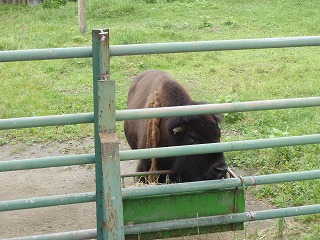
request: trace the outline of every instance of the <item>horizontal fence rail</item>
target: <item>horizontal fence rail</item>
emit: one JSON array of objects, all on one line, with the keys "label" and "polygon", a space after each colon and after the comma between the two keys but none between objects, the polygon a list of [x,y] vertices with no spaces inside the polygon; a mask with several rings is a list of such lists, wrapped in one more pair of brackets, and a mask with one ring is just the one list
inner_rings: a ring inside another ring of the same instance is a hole
[{"label": "horizontal fence rail", "polygon": [[277,209],[249,212],[230,214],[218,216],[206,217],[201,217],[189,219],[185,219],[170,221],[151,223],[139,224],[125,227],[125,234],[133,234],[153,232],[174,230],[179,229],[193,228],[200,227],[217,225],[222,224],[228,224],[261,220],[304,215],[320,213],[320,204],[315,205],[310,205],[298,207],[293,207]]},{"label": "horizontal fence rail", "polygon": [[215,51],[234,50],[254,49],[273,48],[295,47],[312,46],[320,46],[320,36],[308,36],[306,37],[298,37],[276,38],[249,39],[231,40],[198,41],[194,42],[186,42],[164,43],[143,44],[125,45],[116,45],[110,47],[110,52],[111,56],[135,55],[150,54],[178,53],[189,52]]},{"label": "horizontal fence rail", "polygon": [[[161,43],[140,44],[118,45],[110,45],[110,56],[138,55],[149,54],[179,53],[188,52],[214,51],[231,50],[255,49],[272,48],[297,47],[312,46],[320,46],[320,36],[306,36],[304,37],[295,37],[273,38],[250,39],[230,40],[197,41],[193,42],[183,42]],[[58,48],[44,49],[22,50],[0,51],[0,62],[24,61],[75,58],[83,58],[92,57],[92,47],[76,47],[72,48]]]},{"label": "horizontal fence rail", "polygon": [[270,100],[257,101],[243,102],[225,103],[217,104],[206,104],[191,106],[168,107],[145,109],[139,109],[118,111],[116,115],[117,120],[130,120],[146,118],[163,117],[183,116],[208,114],[217,113],[247,112],[252,111],[271,110],[292,108],[313,107],[320,106],[320,97],[310,97],[308,98],[294,98],[290,99]]},{"label": "horizontal fence rail", "polygon": [[53,233],[49,234],[37,235],[25,237],[18,237],[4,239],[7,240],[79,240],[92,239],[96,239],[97,237],[97,229],[86,229],[88,230],[84,230],[65,232]]},{"label": "horizontal fence rail", "polygon": [[[126,199],[140,197],[146,197],[154,195],[179,194],[188,192],[207,191],[229,188],[243,187],[243,185],[248,186],[252,186],[296,181],[320,179],[320,170],[311,170],[309,171],[295,172],[276,174],[253,176],[249,176],[238,178],[232,178],[197,182],[181,183],[165,185],[161,185],[142,187],[128,188],[122,189],[122,195],[123,199]],[[69,204],[80,203],[95,201],[95,193],[91,192],[86,193],[70,194],[56,196],[42,197],[17,200],[0,201],[0,211],[8,211],[35,208],[47,206],[53,206]]]},{"label": "horizontal fence rail", "polygon": [[88,123],[93,123],[94,115],[93,117],[93,112],[89,113],[70,114],[60,115],[40,116],[34,117],[16,118],[4,119],[0,119],[0,130],[25,128],[38,127],[50,126],[75,124]]},{"label": "horizontal fence rail", "polygon": [[290,146],[320,143],[320,134],[315,134],[313,135],[298,136],[290,137],[270,138],[266,139],[250,140],[237,141],[233,142],[212,143],[208,144],[190,145],[157,148],[153,148],[134,150],[126,150],[120,151],[120,160],[122,161],[126,160],[143,159],[148,159],[153,157],[157,158],[166,157],[181,156],[213,153],[222,152],[238,151],[247,150],[278,147]]},{"label": "horizontal fence rail", "polygon": [[[278,218],[307,215],[320,213],[320,204],[316,205],[309,205],[298,207],[292,207],[268,210],[256,211],[217,216],[207,217],[199,217],[191,219],[186,219],[170,221],[134,225],[130,226],[125,226],[125,235],[144,233],[162,231],[166,231],[178,229],[193,228],[218,225],[245,222],[249,222],[277,218]],[[65,240],[79,240],[96,238],[97,234],[97,229],[88,229],[79,231],[65,232],[50,234],[38,235],[31,237],[26,237],[10,238],[10,240],[54,240],[58,239]]]},{"label": "horizontal fence rail", "polygon": [[[192,155],[236,151],[259,149],[266,148],[290,146],[320,143],[320,134],[310,135],[289,137],[285,137],[251,140],[247,140],[231,142],[214,143],[206,144],[191,145],[168,147],[143,149],[135,150],[123,150],[119,152],[120,158],[121,161],[141,159],[165,157]],[[75,155],[55,157],[42,158],[28,159],[14,160],[0,161],[0,172],[7,171],[53,167],[74,165],[94,163],[95,158],[94,154],[85,154],[81,155]]]},{"label": "horizontal fence rail", "polygon": [[247,176],[239,178],[231,178],[219,180],[215,180],[196,182],[185,183],[164,185],[160,185],[144,187],[131,188],[127,188],[122,190],[122,194],[123,198],[147,197],[154,195],[160,195],[178,193],[183,193],[197,191],[201,191],[216,190],[226,188],[233,188],[245,186],[251,186],[271,184],[287,182],[296,181],[309,180],[320,179],[320,170],[312,170],[308,171],[274,174],[255,176]]},{"label": "horizontal fence rail", "polygon": [[16,50],[0,51],[0,62],[26,61],[37,60],[48,60],[57,59],[80,58],[87,58],[92,57],[92,47],[74,47],[72,48],[60,48],[40,49],[20,50]]},{"label": "horizontal fence rail", "polygon": [[0,172],[11,171],[23,170],[43,168],[54,167],[69,166],[74,165],[91,164],[95,163],[95,155],[93,154],[83,154],[81,155],[58,156],[54,157],[36,158],[32,159],[10,160],[8,160],[0,161]]},{"label": "horizontal fence rail", "polygon": [[[293,108],[313,107],[320,106],[320,97],[311,97],[307,98],[298,98],[274,100],[253,101],[247,102],[224,103],[218,104],[206,104],[190,106],[169,107],[126,110],[120,110],[116,111],[116,121],[127,120],[132,120],[145,118],[164,117],[184,116],[193,115],[197,115],[217,113],[247,112],[252,111],[271,110]],[[93,123],[94,118],[93,113],[83,113],[81,114],[73,114],[59,115],[45,116],[21,118],[0,119],[0,130],[11,129],[37,127],[86,123]]]},{"label": "horizontal fence rail", "polygon": [[81,203],[92,202],[96,200],[96,194],[93,192],[88,192],[86,193],[78,193],[72,194],[58,195],[42,197],[23,199],[3,201],[0,202],[0,212],[3,211],[8,211],[25,209],[45,207],[52,206],[66,205],[71,204]]}]

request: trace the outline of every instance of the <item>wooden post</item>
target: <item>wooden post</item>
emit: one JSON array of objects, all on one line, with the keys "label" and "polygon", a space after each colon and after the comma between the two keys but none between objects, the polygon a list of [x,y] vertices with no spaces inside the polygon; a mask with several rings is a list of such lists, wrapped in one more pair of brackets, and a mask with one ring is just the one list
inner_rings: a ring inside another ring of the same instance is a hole
[{"label": "wooden post", "polygon": [[86,31],[86,0],[78,0],[78,14],[79,24],[79,28],[81,33],[85,33]]}]

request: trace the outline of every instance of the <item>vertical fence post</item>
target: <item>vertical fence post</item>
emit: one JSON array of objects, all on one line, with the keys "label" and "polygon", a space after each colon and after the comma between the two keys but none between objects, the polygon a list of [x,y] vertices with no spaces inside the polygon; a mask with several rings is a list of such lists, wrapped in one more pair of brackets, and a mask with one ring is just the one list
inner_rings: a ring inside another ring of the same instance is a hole
[{"label": "vertical fence post", "polygon": [[119,143],[116,134],[115,103],[115,83],[109,79],[109,29],[102,30],[92,30],[92,46],[94,93],[94,110],[95,144],[95,151],[96,161],[95,165],[96,171],[96,200],[97,222],[97,236],[99,240],[114,239],[119,240],[124,239],[123,210],[121,192],[120,166],[119,149]]}]

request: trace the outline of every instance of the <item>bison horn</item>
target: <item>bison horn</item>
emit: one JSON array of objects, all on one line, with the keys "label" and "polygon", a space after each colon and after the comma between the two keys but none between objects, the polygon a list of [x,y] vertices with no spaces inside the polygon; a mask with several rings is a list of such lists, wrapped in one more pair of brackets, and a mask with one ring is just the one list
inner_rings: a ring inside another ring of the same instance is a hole
[{"label": "bison horn", "polygon": [[183,130],[182,129],[181,127],[177,127],[172,130],[174,133],[175,134],[179,133]]}]

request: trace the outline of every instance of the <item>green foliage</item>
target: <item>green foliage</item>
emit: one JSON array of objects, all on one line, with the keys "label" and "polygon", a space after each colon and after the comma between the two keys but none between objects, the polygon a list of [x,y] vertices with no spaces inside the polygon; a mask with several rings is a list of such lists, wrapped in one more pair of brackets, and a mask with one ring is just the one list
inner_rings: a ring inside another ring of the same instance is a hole
[{"label": "green foliage", "polygon": [[66,5],[66,4],[68,0],[44,0],[44,1],[42,5],[44,9],[51,8],[60,8],[62,6]]}]

